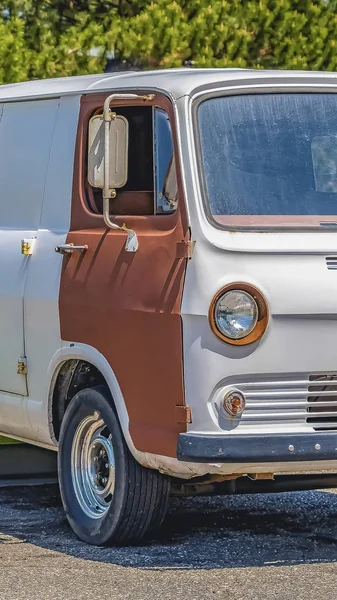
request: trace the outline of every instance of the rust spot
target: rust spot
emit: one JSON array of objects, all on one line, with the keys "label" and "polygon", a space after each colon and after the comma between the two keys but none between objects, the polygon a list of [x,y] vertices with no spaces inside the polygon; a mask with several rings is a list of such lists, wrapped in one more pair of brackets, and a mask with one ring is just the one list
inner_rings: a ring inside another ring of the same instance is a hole
[{"label": "rust spot", "polygon": [[177,242],[176,249],[177,247],[177,252],[176,257],[179,258],[191,259],[192,257],[195,244],[195,241],[183,240],[184,241]]},{"label": "rust spot", "polygon": [[192,421],[191,410],[190,406],[184,405],[176,405],[175,408],[175,419],[177,423],[186,424],[191,423]]}]

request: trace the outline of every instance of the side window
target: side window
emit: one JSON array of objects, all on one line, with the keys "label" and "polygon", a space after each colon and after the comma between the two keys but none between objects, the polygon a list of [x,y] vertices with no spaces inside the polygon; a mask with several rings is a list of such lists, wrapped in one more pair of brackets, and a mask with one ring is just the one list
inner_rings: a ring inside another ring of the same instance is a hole
[{"label": "side window", "polygon": [[167,113],[163,109],[155,108],[154,113],[153,140],[154,142],[154,180],[155,208],[156,214],[161,214],[174,212],[177,206],[178,191],[177,186],[176,170],[173,143],[172,131]]},{"label": "side window", "polygon": [[51,151],[55,122],[57,116],[59,99],[43,100],[4,103],[0,110],[0,196],[1,206],[0,221],[1,227],[28,230],[35,230],[39,228],[43,203],[45,186],[48,169],[49,156]]},{"label": "side window", "polygon": [[[129,127],[128,162],[128,178],[125,186],[117,190],[116,198],[110,200],[110,212],[111,216],[124,215],[136,216],[173,213],[176,208],[178,195],[172,133],[169,119],[167,114],[163,109],[140,105],[142,106],[122,106],[113,108],[117,113],[127,119]],[[95,213],[102,214],[103,208],[102,190],[91,186],[88,179],[86,170],[85,184],[87,203],[90,210]],[[90,114],[100,114],[102,109],[97,109]]]},{"label": "side window", "polygon": [[[124,187],[118,189],[116,197],[110,201],[110,214],[115,216],[120,215],[153,215],[153,196],[154,192],[153,169],[153,124],[152,107],[142,106],[117,106],[113,109],[120,115],[127,119],[129,126],[128,165],[128,178]],[[87,204],[94,213],[102,214],[103,208],[102,190],[91,186],[86,179]],[[102,113],[101,108],[94,111],[91,115]]]}]

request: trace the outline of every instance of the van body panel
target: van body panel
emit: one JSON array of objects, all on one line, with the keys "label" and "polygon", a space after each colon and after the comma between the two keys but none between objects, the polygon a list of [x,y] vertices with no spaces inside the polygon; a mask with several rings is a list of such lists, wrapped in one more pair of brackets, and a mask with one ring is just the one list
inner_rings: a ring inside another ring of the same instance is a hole
[{"label": "van body panel", "polygon": [[26,376],[18,373],[18,361],[25,356],[24,333],[24,292],[30,257],[21,253],[21,239],[36,238],[40,222],[49,158],[58,106],[58,100],[26,102],[24,108],[18,103],[4,104],[0,125],[0,167],[1,205],[0,226],[1,230],[0,251],[2,258],[0,262],[0,344],[1,351],[0,372],[0,389],[14,394],[27,395],[27,383]]},{"label": "van body panel", "polygon": [[[108,361],[116,376],[124,397],[129,417],[131,438],[137,450],[175,457],[179,433],[186,429],[186,425],[178,422],[175,407],[184,404],[182,352],[182,331],[180,308],[186,262],[177,252],[179,242],[187,241],[189,233],[183,196],[180,184],[178,209],[172,215],[114,217],[115,223],[137,230],[139,249],[135,254],[125,252],[125,232],[105,229],[102,216],[88,211],[84,194],[86,125],[93,110],[102,106],[104,97],[91,97],[82,102],[76,149],[71,224],[67,242],[76,245],[88,245],[88,250],[82,255],[74,254],[64,259],[60,292],[61,339],[89,345],[97,349]],[[170,102],[164,97],[156,96],[155,104],[167,110],[171,118],[173,131],[175,137],[174,116]]]},{"label": "van body panel", "polygon": [[29,398],[27,404],[28,413],[34,435],[39,442],[50,443],[48,415],[48,398],[53,375],[49,370],[54,356],[62,347],[59,313],[59,296],[62,261],[62,255],[54,251],[56,247],[65,243],[70,225],[72,182],[75,145],[80,100],[78,96],[61,98],[55,128],[46,181],[45,196],[36,246],[30,260],[25,292],[25,334],[28,369]]},{"label": "van body panel", "polygon": [[[19,196],[15,196],[16,205],[21,212],[22,226],[32,218],[35,229],[27,230],[15,228],[15,222],[11,222],[11,228],[1,228],[0,245],[4,244],[3,255],[6,251],[6,261],[0,262],[0,270],[7,268],[6,277],[1,278],[0,288],[6,284],[7,288],[3,293],[3,301],[7,301],[6,312],[1,311],[3,318],[2,327],[7,327],[10,344],[1,352],[0,375],[1,386],[12,372],[17,379],[17,387],[12,389],[17,395],[2,393],[0,397],[0,427],[4,432],[39,443],[51,444],[48,419],[48,396],[51,383],[49,368],[53,355],[61,348],[58,302],[62,257],[54,251],[57,245],[64,243],[69,230],[72,182],[73,162],[79,105],[79,96],[29,103],[5,104],[5,110],[10,109],[13,116],[17,113],[25,115],[26,147],[22,146],[27,165],[26,170],[18,168],[17,180]],[[21,255],[21,238],[36,238],[32,256]],[[17,361],[24,353],[27,357],[27,376],[17,374]],[[16,277],[9,259],[9,248],[13,248],[14,260],[21,265]],[[16,280],[21,285],[19,299],[9,295],[9,287],[14,285]],[[31,212],[26,202],[33,204],[39,200],[39,206]],[[8,124],[9,132],[16,124],[12,118]],[[29,396],[25,398],[27,391],[26,378],[28,382]],[[23,174],[25,178],[20,187],[20,178]],[[43,180],[37,189],[37,185],[43,174]],[[13,211],[7,219],[16,217]],[[39,163],[40,149],[43,155]],[[23,336],[23,323],[25,331],[25,340]],[[16,306],[16,315],[12,316]],[[19,330],[21,335],[18,343]]]},{"label": "van body panel", "polygon": [[[186,402],[191,407],[192,423],[188,425],[188,435],[181,437],[180,460],[201,460],[204,445],[204,460],[224,460],[230,465],[241,459],[247,461],[251,447],[251,467],[262,472],[261,455],[269,447],[270,454],[264,460],[274,462],[276,456],[287,456],[290,463],[301,455],[320,461],[328,457],[329,468],[335,468],[337,419],[333,419],[334,403],[324,409],[327,414],[309,413],[308,401],[336,400],[330,378],[336,375],[336,354],[334,350],[337,331],[337,281],[334,270],[329,269],[329,262],[337,253],[336,234],[331,231],[236,231],[217,228],[207,219],[200,183],[200,166],[196,151],[196,132],[191,125],[194,119],[193,104],[203,97],[201,92],[200,97],[182,98],[178,101],[183,142],[185,184],[194,200],[189,203],[192,237],[196,242],[193,260],[188,263],[182,305],[185,386]],[[250,284],[263,294],[269,310],[269,320],[266,332],[258,342],[244,346],[231,345],[218,338],[210,327],[209,312],[212,301],[222,288],[234,282]],[[233,418],[224,412],[222,403],[226,393],[235,388],[245,395],[246,407],[242,415]],[[277,88],[275,81],[271,90],[266,86],[223,87],[215,92],[221,94],[295,91],[282,82]],[[308,92],[310,87],[297,80],[296,91]],[[288,440],[282,451],[277,452],[288,434]],[[240,445],[241,436],[247,436],[247,443]],[[259,434],[263,443],[257,448],[258,440]],[[238,451],[235,456],[235,441],[236,435]],[[322,387],[325,396],[318,398]],[[297,447],[293,448],[291,436]]]},{"label": "van body panel", "polygon": [[184,68],[160,69],[151,71],[125,72],[118,72],[106,74],[97,74],[39,80],[5,85],[0,86],[0,101],[17,101],[35,98],[42,98],[71,95],[88,95],[103,92],[149,90],[168,94],[177,101],[181,97],[195,95],[196,91],[203,91],[226,85],[233,87],[249,84],[264,85],[273,85],[292,84],[295,90],[297,85],[304,84],[314,86],[318,89],[327,86],[336,84],[336,72],[318,72],[312,71],[244,69],[236,68]]},{"label": "van body panel", "polygon": [[27,230],[23,232],[7,230],[1,232],[0,241],[0,252],[2,256],[6,256],[6,260],[0,260],[0,337],[1,341],[0,386],[1,391],[17,394],[27,395],[27,383],[26,376],[17,374],[19,358],[25,356],[24,339],[23,304],[25,279],[27,271],[27,260],[21,253],[21,237],[31,238],[36,236],[36,231]]},{"label": "van body panel", "polygon": [[[192,432],[224,433],[232,435],[242,433],[243,423],[247,434],[269,429],[271,433],[280,430],[308,431],[305,408],[302,416],[286,414],[275,422],[269,412],[275,410],[267,401],[277,394],[290,401],[297,394],[304,402],[310,377],[320,374],[327,374],[336,372],[336,357],[334,349],[337,332],[336,308],[337,288],[336,273],[328,270],[323,256],[293,257],[234,254],[223,255],[210,245],[200,243],[195,249],[194,260],[188,266],[182,308],[184,339],[184,363],[186,402],[191,406],[193,421],[189,428]],[[208,316],[209,307],[215,294],[227,284],[237,280],[247,282],[260,290],[268,303],[270,312],[268,328],[262,339],[252,345],[238,347],[225,343],[216,337],[211,329]],[[221,418],[217,410],[220,395],[224,396],[228,386],[241,389],[241,385],[247,388],[259,387],[261,395],[255,399],[262,402],[267,393],[262,393],[262,388],[270,391],[265,406],[266,417],[248,422],[244,417],[232,420]],[[308,289],[308,281],[316,281],[315,288]],[[206,270],[205,261],[213,266]]]}]

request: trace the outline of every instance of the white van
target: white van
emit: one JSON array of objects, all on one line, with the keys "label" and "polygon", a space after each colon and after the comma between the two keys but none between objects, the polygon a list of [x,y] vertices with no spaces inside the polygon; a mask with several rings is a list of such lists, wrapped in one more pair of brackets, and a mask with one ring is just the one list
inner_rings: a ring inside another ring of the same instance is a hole
[{"label": "white van", "polygon": [[164,71],[108,74],[0,86],[0,433],[44,447],[59,449],[59,479],[64,506],[71,526],[80,538],[92,544],[125,543],[138,540],[159,528],[164,517],[172,482],[189,480],[196,487],[244,476],[273,479],[274,474],[337,469],[337,187],[337,85],[336,74],[274,71],[181,69]]}]

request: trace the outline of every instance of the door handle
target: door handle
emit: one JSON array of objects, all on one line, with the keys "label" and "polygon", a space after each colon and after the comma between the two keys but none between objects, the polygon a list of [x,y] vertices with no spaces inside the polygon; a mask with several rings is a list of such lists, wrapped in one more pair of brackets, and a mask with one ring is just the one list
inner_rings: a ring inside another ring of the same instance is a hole
[{"label": "door handle", "polygon": [[61,254],[71,254],[75,251],[80,252],[80,253],[84,252],[88,249],[88,245],[78,246],[73,245],[75,244],[70,243],[69,244],[65,244],[55,247],[55,252],[57,252]]}]

